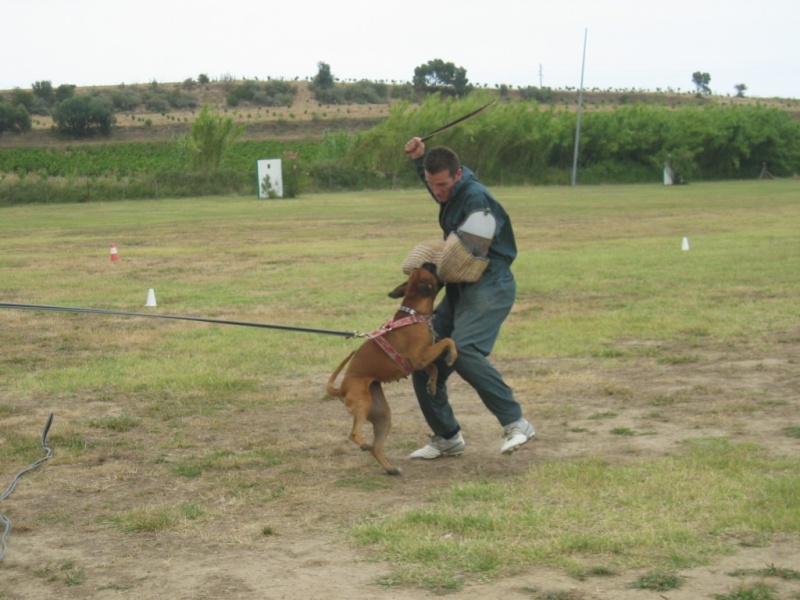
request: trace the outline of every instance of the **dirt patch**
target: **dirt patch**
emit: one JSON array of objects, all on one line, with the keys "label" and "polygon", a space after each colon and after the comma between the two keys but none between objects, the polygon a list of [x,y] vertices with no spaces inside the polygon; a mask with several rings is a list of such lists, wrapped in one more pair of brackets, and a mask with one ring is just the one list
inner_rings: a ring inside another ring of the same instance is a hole
[{"label": "dirt patch", "polygon": [[[403,478],[387,477],[373,459],[348,443],[349,419],[339,401],[323,397],[326,369],[305,380],[276,382],[277,389],[291,388],[303,401],[283,402],[263,411],[232,410],[212,415],[188,415],[192,439],[174,439],[166,451],[156,425],[124,433],[93,431],[99,446],[85,450],[87,459],[78,464],[54,459],[21,482],[13,496],[0,507],[14,523],[8,552],[0,567],[0,599],[94,598],[289,598],[414,599],[435,597],[423,589],[382,587],[392,576],[392,565],[378,560],[348,537],[347,529],[377,512],[401,511],[426,505],[434,488],[469,479],[498,480],[514,478],[538,463],[596,455],[613,462],[672,454],[686,439],[724,436],[761,445],[777,455],[798,456],[800,441],[785,434],[786,427],[800,425],[800,331],[776,339],[712,348],[692,343],[659,346],[658,361],[643,342],[619,345],[620,357],[588,360],[496,360],[538,429],[537,438],[510,458],[499,455],[500,429],[471,390],[455,377],[451,392],[469,446],[463,457],[429,462],[404,459],[428,434],[407,380],[386,387],[396,423],[387,445],[387,456],[404,470]],[[469,581],[453,598],[535,598],[538,591],[567,592],[584,599],[696,599],[724,593],[760,579],[730,575],[737,570],[800,566],[800,539],[779,537],[741,548],[707,566],[683,571],[684,586],[663,594],[630,587],[641,573],[633,571],[579,581],[559,571],[532,566],[489,583]],[[284,452],[282,463],[253,475],[229,469],[210,487],[205,477],[163,478],[165,465],[206,447],[234,451],[264,437],[276,439]],[[127,533],[92,515],[181,503],[202,505],[211,516],[164,531]],[[71,423],[121,411],[116,403],[67,398],[56,402],[53,435],[68,440]],[[787,599],[800,594],[800,582],[769,578],[766,582]],[[37,437],[32,420],[19,418],[19,429]],[[16,466],[3,465],[3,482]],[[115,448],[114,435],[129,441]],[[42,401],[43,420],[50,403]]]}]

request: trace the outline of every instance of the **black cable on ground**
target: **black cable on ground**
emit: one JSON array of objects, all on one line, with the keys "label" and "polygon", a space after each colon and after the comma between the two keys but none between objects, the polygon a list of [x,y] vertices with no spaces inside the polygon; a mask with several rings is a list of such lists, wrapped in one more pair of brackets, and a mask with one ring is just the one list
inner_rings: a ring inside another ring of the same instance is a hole
[{"label": "black cable on ground", "polygon": [[[47,442],[47,437],[55,415],[51,412],[44,428],[41,439],[41,444],[45,452],[45,456],[17,474],[12,480],[7,490],[0,498],[0,502],[6,499],[14,490],[19,480],[27,473],[37,468],[52,457],[53,453]],[[11,529],[11,522],[6,516],[0,513],[0,521],[4,526],[4,531],[0,539],[0,560],[1,562],[7,550],[7,539]]]}]

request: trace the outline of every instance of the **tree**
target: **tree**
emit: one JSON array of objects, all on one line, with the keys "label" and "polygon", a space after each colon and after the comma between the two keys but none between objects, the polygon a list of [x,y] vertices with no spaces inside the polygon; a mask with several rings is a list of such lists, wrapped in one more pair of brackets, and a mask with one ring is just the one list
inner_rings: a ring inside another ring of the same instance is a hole
[{"label": "tree", "polygon": [[56,88],[55,93],[55,102],[61,102],[69,98],[73,97],[76,87],[74,84],[61,84]]},{"label": "tree", "polygon": [[318,62],[318,72],[312,80],[312,84],[318,88],[331,88],[334,86],[335,80],[332,74],[330,65],[324,62]]},{"label": "tree", "polygon": [[423,65],[416,67],[412,83],[416,89],[431,89],[454,93],[459,96],[465,96],[471,89],[466,74],[466,70],[462,67],[457,67],[451,62],[445,62],[441,59],[434,59]]},{"label": "tree", "polygon": [[693,77],[692,81],[696,88],[698,94],[704,93],[705,94],[710,94],[711,90],[708,85],[710,82],[711,78],[708,73],[703,73],[699,71],[693,73]]},{"label": "tree", "polygon": [[185,153],[189,155],[195,169],[200,170],[218,170],[225,155],[231,146],[244,132],[244,125],[235,126],[232,118],[210,112],[208,105],[205,105],[191,127],[191,135],[180,137],[179,142]]},{"label": "tree", "polygon": [[52,104],[55,98],[55,91],[50,81],[46,81],[42,81],[34,82],[32,85],[32,91],[34,95],[44,101],[48,106]]},{"label": "tree", "polygon": [[32,113],[34,108],[35,98],[32,92],[18,88],[14,88],[11,92],[10,101],[11,105],[16,106],[23,105],[28,112],[28,113]]},{"label": "tree", "polygon": [[6,131],[17,133],[28,132],[31,128],[31,118],[26,108],[22,105],[14,106],[0,99],[0,135]]},{"label": "tree", "polygon": [[52,114],[54,122],[58,131],[69,136],[80,137],[90,136],[98,133],[104,135],[110,134],[112,127],[116,121],[111,103],[108,99],[84,94],[67,99],[56,105]]},{"label": "tree", "polygon": [[736,96],[739,97],[743,97],[745,96],[745,92],[747,88],[746,84],[742,83],[740,83],[733,86],[736,90]]},{"label": "tree", "polygon": [[331,104],[335,104],[339,103],[340,95],[335,88],[335,79],[331,72],[330,64],[322,62],[318,62],[318,72],[311,81],[310,88],[313,93],[316,100],[321,103]]}]

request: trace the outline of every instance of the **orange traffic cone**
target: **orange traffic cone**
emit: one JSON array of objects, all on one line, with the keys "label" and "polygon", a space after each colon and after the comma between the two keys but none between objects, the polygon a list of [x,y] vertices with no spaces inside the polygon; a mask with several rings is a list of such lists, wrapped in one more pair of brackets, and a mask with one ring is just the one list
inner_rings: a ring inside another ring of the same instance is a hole
[{"label": "orange traffic cone", "polygon": [[113,261],[120,261],[121,259],[117,251],[115,244],[112,243],[110,246],[110,260]]}]

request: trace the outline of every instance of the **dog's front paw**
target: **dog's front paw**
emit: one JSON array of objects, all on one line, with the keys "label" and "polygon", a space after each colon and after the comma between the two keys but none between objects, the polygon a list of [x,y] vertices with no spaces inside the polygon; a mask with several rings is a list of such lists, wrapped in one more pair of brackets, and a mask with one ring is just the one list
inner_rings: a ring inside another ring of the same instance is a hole
[{"label": "dog's front paw", "polygon": [[456,361],[458,357],[458,353],[456,349],[452,347],[452,349],[448,351],[446,361],[445,361],[448,366],[452,366]]},{"label": "dog's front paw", "polygon": [[363,451],[372,451],[373,447],[371,445],[365,444],[361,444],[359,448]]},{"label": "dog's front paw", "polygon": [[436,380],[432,378],[429,378],[426,388],[429,395],[431,396],[435,396],[436,394],[437,387],[436,382]]}]

